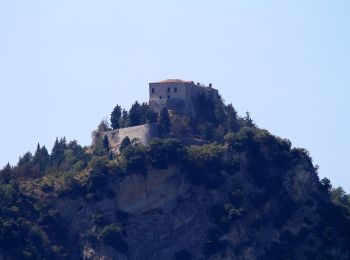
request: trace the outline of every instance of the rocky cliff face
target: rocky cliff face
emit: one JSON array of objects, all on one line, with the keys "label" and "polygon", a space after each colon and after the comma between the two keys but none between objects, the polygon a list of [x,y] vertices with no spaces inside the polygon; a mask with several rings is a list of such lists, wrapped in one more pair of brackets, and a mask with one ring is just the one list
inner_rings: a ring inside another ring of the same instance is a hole
[{"label": "rocky cliff face", "polygon": [[[330,223],[326,223],[321,209],[330,203],[326,195],[321,192],[317,175],[307,160],[301,160],[283,172],[273,173],[284,177],[278,179],[278,187],[257,184],[252,178],[248,168],[253,162],[242,154],[240,169],[234,172],[225,170],[221,172],[224,180],[220,186],[214,189],[199,185],[191,184],[184,173],[186,169],[171,164],[163,170],[149,168],[146,174],[133,173],[121,178],[108,182],[108,189],[115,194],[112,198],[106,198],[96,202],[87,202],[81,199],[57,199],[54,205],[68,225],[71,237],[78,240],[77,256],[81,253],[84,259],[250,259],[327,259],[348,259],[343,240],[338,234],[338,230]],[[96,228],[91,222],[91,217],[99,211],[108,222],[117,223],[123,227],[123,236],[128,246],[127,252],[120,253],[111,246],[88,242],[86,231]],[[326,240],[320,239],[319,233],[327,232],[327,228],[334,240],[331,247]],[[125,219],[120,218],[121,211]]]},{"label": "rocky cliff face", "polygon": [[[329,185],[320,181],[308,153],[302,149],[291,148],[290,142],[271,135],[266,131],[255,128],[242,128],[238,133],[227,135],[222,143],[184,145],[180,140],[160,139],[151,141],[147,147],[141,144],[130,144],[114,158],[109,158],[108,153],[96,156],[85,154],[73,142],[62,151],[66,159],[59,166],[52,166],[46,174],[32,179],[18,177],[14,183],[8,175],[9,169],[1,171],[0,197],[2,202],[0,210],[0,258],[7,259],[122,259],[129,260],[148,259],[152,260],[223,259],[259,260],[276,259],[349,259],[350,237],[349,211],[331,203]],[[20,166],[14,174],[20,176]],[[86,166],[81,165],[86,160]]]}]

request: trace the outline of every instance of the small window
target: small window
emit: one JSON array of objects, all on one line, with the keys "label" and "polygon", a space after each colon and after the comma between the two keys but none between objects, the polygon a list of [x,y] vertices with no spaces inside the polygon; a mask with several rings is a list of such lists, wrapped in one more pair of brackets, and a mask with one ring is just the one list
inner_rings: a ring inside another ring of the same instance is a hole
[{"label": "small window", "polygon": [[162,99],[162,96],[159,96],[159,99]]},{"label": "small window", "polygon": [[170,88],[169,89],[168,87],[167,92],[170,93]]},{"label": "small window", "polygon": [[155,91],[153,87],[152,89],[152,93],[153,95]]},{"label": "small window", "polygon": [[174,91],[174,93],[177,93],[177,88],[175,86]]}]

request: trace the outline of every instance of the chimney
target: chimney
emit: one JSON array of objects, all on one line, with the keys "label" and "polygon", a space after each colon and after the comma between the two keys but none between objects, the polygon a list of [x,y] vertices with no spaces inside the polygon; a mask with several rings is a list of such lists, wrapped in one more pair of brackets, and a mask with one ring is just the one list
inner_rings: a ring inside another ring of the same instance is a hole
[{"label": "chimney", "polygon": [[197,86],[200,86],[200,84],[201,83],[197,82]]},{"label": "chimney", "polygon": [[212,83],[209,83],[209,88],[212,88]]}]

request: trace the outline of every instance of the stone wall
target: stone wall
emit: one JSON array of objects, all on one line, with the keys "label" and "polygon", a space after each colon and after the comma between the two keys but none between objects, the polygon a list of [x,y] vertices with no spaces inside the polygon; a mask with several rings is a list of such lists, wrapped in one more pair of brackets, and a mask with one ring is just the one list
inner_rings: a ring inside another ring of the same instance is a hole
[{"label": "stone wall", "polygon": [[103,140],[104,136],[107,135],[110,145],[111,149],[114,153],[119,151],[119,147],[124,138],[128,136],[131,140],[135,138],[139,139],[143,144],[148,144],[152,138],[160,137],[159,129],[158,128],[158,124],[144,124],[146,125],[135,126],[133,127],[123,128],[101,133],[96,131],[92,135],[92,146],[95,146],[97,142]]}]

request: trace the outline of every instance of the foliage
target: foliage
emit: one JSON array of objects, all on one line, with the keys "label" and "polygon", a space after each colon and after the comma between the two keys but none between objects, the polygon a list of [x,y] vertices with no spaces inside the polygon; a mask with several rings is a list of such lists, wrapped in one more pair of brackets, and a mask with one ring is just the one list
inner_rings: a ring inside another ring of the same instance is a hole
[{"label": "foliage", "polygon": [[120,122],[122,114],[122,110],[121,106],[117,105],[114,109],[111,114],[111,120],[110,118],[112,128],[115,129],[121,128],[120,127]]},{"label": "foliage", "polygon": [[184,168],[186,171],[190,182],[195,185],[203,185],[209,188],[218,188],[221,184],[223,182],[223,178],[221,174],[221,170],[223,169],[222,158],[224,150],[220,145],[214,144],[208,144],[210,145],[196,146],[191,146],[186,149],[186,157],[184,163]]},{"label": "foliage", "polygon": [[146,147],[140,144],[135,144],[137,145],[130,145],[123,149],[122,154],[122,167],[126,173],[137,172],[142,173],[146,173],[147,168],[146,167],[147,151]]},{"label": "foliage", "polygon": [[119,150],[121,152],[130,145],[131,145],[131,141],[129,137],[127,135],[122,141],[120,145]]},{"label": "foliage", "polygon": [[171,164],[175,164],[181,162],[185,152],[183,145],[178,141],[174,139],[167,139],[163,140],[159,139],[154,139],[150,142],[149,146],[149,150],[148,152],[149,156],[149,159],[152,165],[153,166],[159,168],[165,168]]},{"label": "foliage", "polygon": [[158,121],[160,130],[162,134],[166,134],[169,133],[170,129],[170,122],[169,113],[167,109],[163,108],[160,112]]}]

